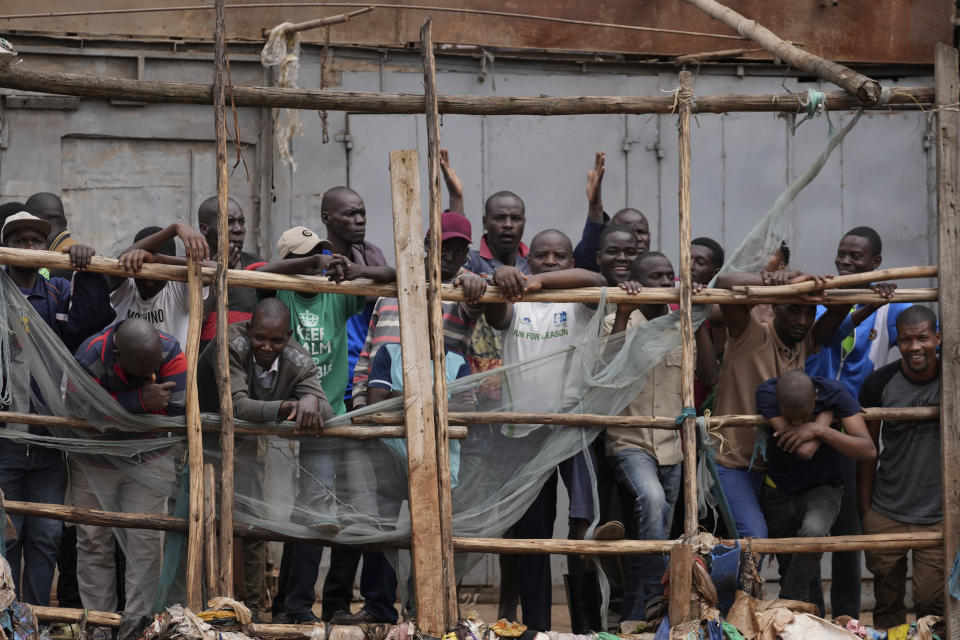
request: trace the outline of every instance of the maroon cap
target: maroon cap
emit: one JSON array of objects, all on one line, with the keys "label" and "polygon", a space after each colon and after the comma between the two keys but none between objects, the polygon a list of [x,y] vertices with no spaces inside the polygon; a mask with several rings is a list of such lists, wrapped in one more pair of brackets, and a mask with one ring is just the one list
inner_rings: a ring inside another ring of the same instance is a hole
[{"label": "maroon cap", "polygon": [[472,242],[472,229],[470,221],[463,215],[457,212],[451,211],[447,211],[442,214],[441,221],[441,242],[453,238],[460,238],[465,239],[468,243]]}]

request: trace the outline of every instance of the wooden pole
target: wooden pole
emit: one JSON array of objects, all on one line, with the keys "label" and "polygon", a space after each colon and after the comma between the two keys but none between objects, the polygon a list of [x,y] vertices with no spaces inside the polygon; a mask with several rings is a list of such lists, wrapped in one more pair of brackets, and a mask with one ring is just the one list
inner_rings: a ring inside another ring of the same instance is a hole
[{"label": "wooden pole", "polygon": [[[692,314],[691,223],[690,199],[691,187],[691,141],[690,118],[693,95],[692,89],[693,79],[691,72],[684,70],[679,73],[680,86],[678,96],[679,124],[679,184],[678,189],[679,209],[680,305],[682,384],[681,393],[683,406],[695,409],[693,381],[695,371]],[[696,434],[695,417],[686,417],[682,425],[684,517],[684,532],[687,537],[693,537],[698,531],[697,487],[696,482]]]},{"label": "wooden pole", "polygon": [[[960,638],[960,602],[951,596],[949,590],[950,569],[960,547],[960,405],[956,390],[960,381],[960,292],[955,284],[941,287],[939,303],[942,340],[941,359],[941,396],[940,415],[943,489],[943,515],[945,562],[944,615],[947,625],[947,636],[952,639]],[[960,273],[960,207],[957,182],[960,163],[958,156],[960,125],[960,86],[958,82],[958,50],[938,42],[935,51],[935,74],[937,123],[938,263],[945,273]]]},{"label": "wooden pole", "polygon": [[[676,430],[675,417],[669,416],[652,417],[642,416],[610,416],[602,414],[494,412],[450,412],[448,418],[451,423],[464,424],[539,424],[561,426],[605,428],[647,428]],[[879,407],[861,409],[864,420],[926,420],[935,419],[939,416],[940,406],[923,407]],[[748,427],[769,426],[769,421],[760,415],[710,416],[708,425],[710,429],[725,427]],[[398,412],[378,412],[354,418],[374,424],[390,425],[403,423],[404,415]]]},{"label": "wooden pole", "polygon": [[[288,23],[283,29],[284,34],[287,35],[309,30],[348,22],[354,17],[373,11],[375,7],[369,6],[347,13],[296,23]],[[272,29],[263,29],[263,35],[266,36],[270,35]]]},{"label": "wooden pole", "polygon": [[[122,99],[153,103],[188,104],[211,104],[212,86],[207,84],[146,81],[11,68],[0,70],[0,88],[104,99]],[[437,97],[439,113],[478,115],[542,115],[547,116],[597,114],[674,114],[673,96],[621,97],[617,96],[535,97],[446,95]],[[232,88],[236,107],[292,108],[310,110],[336,110],[369,113],[424,114],[424,99],[423,95],[248,86],[236,86]],[[696,113],[756,112],[797,112],[806,98],[804,93],[702,96],[697,99]],[[912,108],[933,103],[933,87],[897,87],[887,104],[865,103],[843,91],[824,92],[831,111],[850,109],[887,109],[891,104]]]},{"label": "wooden pole", "polygon": [[[401,419],[398,427],[375,425],[362,425],[328,426],[316,437],[327,438],[331,437],[363,440],[383,438],[406,438]],[[93,424],[81,419],[15,412],[0,411],[0,418],[4,422],[15,422],[61,428],[67,428],[111,432],[102,425]],[[304,433],[296,430],[293,422],[284,422],[289,427],[276,429],[262,428],[238,427],[237,432],[242,435],[270,435],[300,439],[305,437]],[[187,434],[187,427],[156,427],[150,429],[135,431],[112,431],[131,435],[166,433]],[[450,427],[450,439],[462,439],[466,437],[467,429],[461,426]],[[219,432],[219,421],[202,420],[203,431]]]},{"label": "wooden pole", "polygon": [[764,51],[764,48],[737,48],[732,49],[680,55],[673,58],[674,64],[681,65],[691,63],[699,63],[714,60],[718,60],[741,57],[746,54]]},{"label": "wooden pole", "polygon": [[[454,537],[454,549],[459,552],[518,554],[536,553],[609,555],[614,554],[655,554],[668,553],[678,542],[670,540],[630,540],[608,541],[556,539],[519,539]],[[754,553],[799,552],[825,552],[863,549],[882,550],[917,548],[934,548],[943,545],[943,532],[933,532],[838,536],[815,538],[750,539]],[[183,532],[187,531],[187,519],[157,514],[122,513],[51,504],[5,501],[4,505],[8,513],[98,526]],[[332,544],[315,538],[305,538],[273,531],[257,526],[236,522],[234,532],[238,537],[265,540]],[[408,544],[401,542],[377,543],[373,548],[408,548]],[[363,549],[369,545],[338,545]],[[747,539],[739,540],[741,546],[746,545]]]},{"label": "wooden pole", "polygon": [[429,213],[429,234],[427,295],[430,347],[433,369],[434,420],[436,432],[436,451],[441,555],[437,558],[443,587],[443,630],[452,629],[457,622],[458,608],[454,562],[452,521],[453,515],[451,492],[448,410],[442,301],[440,296],[442,239],[441,216],[439,117],[437,107],[438,95],[430,18],[428,16],[419,33],[424,67],[425,113],[428,153]]},{"label": "wooden pole", "polygon": [[[83,619],[90,625],[117,629],[121,626],[123,616],[118,613],[54,607],[30,606],[39,621],[57,623],[78,623]],[[252,636],[264,640],[317,640],[315,624],[266,624],[254,623],[248,626]],[[331,625],[327,623],[318,623],[320,627],[319,639],[335,638],[339,640],[366,640],[367,636],[366,630],[360,626]]]},{"label": "wooden pole", "polygon": [[229,242],[228,201],[229,181],[227,165],[227,141],[225,107],[225,86],[227,57],[224,12],[224,0],[215,0],[214,59],[214,113],[216,146],[218,221],[217,219],[218,249],[215,288],[217,297],[216,350],[217,359],[216,374],[221,414],[221,488],[219,582],[217,595],[233,597],[233,537],[234,455],[235,444],[232,393],[230,382],[228,338],[228,297],[227,274],[229,267]]},{"label": "wooden pole", "polygon": [[767,28],[714,0],[685,0],[690,4],[698,8],[737,31],[742,36],[755,42],[776,57],[794,66],[840,87],[866,104],[875,104],[880,98],[881,88],[879,83],[847,67],[820,57],[796,47],[780,38]]},{"label": "wooden pole", "polygon": [[440,525],[437,516],[440,512],[440,505],[433,390],[429,368],[422,366],[431,356],[428,328],[424,320],[427,308],[419,178],[419,156],[416,150],[391,151],[389,157],[394,224],[394,237],[397,261],[397,276],[403,368],[404,406],[406,418],[409,497],[413,564],[419,630],[431,635],[442,636],[446,631],[445,605],[448,596],[442,572],[437,570],[437,563],[444,560]]},{"label": "wooden pole", "polygon": [[205,545],[205,585],[208,598],[212,597],[220,593],[219,574],[217,568],[219,561],[217,542],[216,511],[215,501],[216,491],[215,469],[213,464],[204,463],[204,511],[203,515],[204,521]]},{"label": "wooden pole", "polygon": [[[678,124],[679,178],[678,182],[680,271],[680,316],[682,381],[680,392],[684,408],[694,408],[693,380],[695,367],[692,319],[692,279],[690,249],[691,235],[690,203],[691,175],[690,115],[693,98],[693,77],[689,71],[684,70],[679,73],[679,86],[677,97],[679,120]],[[680,543],[670,551],[670,568],[668,609],[671,625],[675,626],[691,619],[691,607],[693,548],[689,543]],[[685,417],[681,426],[682,432],[684,514],[684,536],[691,539],[698,531],[697,489],[696,482],[696,441],[695,418]]]},{"label": "wooden pole", "polygon": [[[319,292],[396,297],[398,288],[393,284],[375,284],[365,278],[337,284],[322,276],[286,275],[244,270],[228,270],[227,285],[267,289],[278,289],[315,293]],[[851,304],[889,301],[864,288],[846,289],[841,287],[859,287],[866,282],[910,278],[931,278],[937,276],[937,268],[932,266],[915,266],[879,270],[867,273],[836,277],[826,282],[823,294],[829,304]],[[692,297],[694,304],[727,304],[796,302],[809,304],[809,300],[798,296],[817,290],[813,282],[779,286],[745,286],[732,289],[706,289]],[[53,269],[71,269],[69,256],[61,253],[0,247],[0,264]],[[585,287],[576,289],[561,289],[534,292],[523,297],[528,301],[551,302],[562,301],[596,303],[603,297],[604,287]],[[649,288],[633,296],[618,290],[606,291],[607,302],[658,303],[679,303],[679,289]],[[187,267],[159,264],[145,264],[142,270],[133,277],[186,282]],[[938,300],[937,290],[933,288],[897,289],[896,302],[926,302]],[[94,256],[87,271],[125,277],[131,276],[118,265],[116,259]],[[444,284],[441,288],[442,299],[448,301],[466,301],[463,290]],[[481,302],[504,302],[497,287],[489,287]],[[204,267],[200,272],[204,283],[215,282],[216,269]]]},{"label": "wooden pole", "polygon": [[197,380],[197,363],[199,352],[199,340],[202,321],[202,286],[199,263],[191,259],[188,271],[188,289],[189,327],[185,352],[187,362],[186,383],[186,412],[189,476],[189,518],[186,575],[187,606],[196,611],[201,610],[203,605],[202,590],[203,544],[203,449]]}]

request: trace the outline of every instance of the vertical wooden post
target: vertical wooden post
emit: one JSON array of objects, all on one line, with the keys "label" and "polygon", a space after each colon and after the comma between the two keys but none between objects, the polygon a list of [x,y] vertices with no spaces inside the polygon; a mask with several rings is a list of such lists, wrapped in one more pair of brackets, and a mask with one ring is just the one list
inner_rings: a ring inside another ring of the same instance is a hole
[{"label": "vertical wooden post", "polygon": [[[692,324],[692,275],[690,250],[691,234],[690,189],[691,152],[690,139],[690,118],[692,102],[692,74],[685,70],[679,73],[680,86],[678,95],[679,127],[679,219],[680,317],[682,348],[682,383],[681,394],[684,407],[694,407],[694,342]],[[690,616],[690,599],[692,575],[692,548],[688,545],[678,545],[670,555],[670,589],[669,612],[671,624],[676,625],[688,620]],[[683,461],[684,535],[689,538],[697,534],[698,527],[697,491],[696,482],[696,442],[695,419],[687,416],[682,426]]]},{"label": "vertical wooden post", "polygon": [[229,375],[229,353],[227,343],[228,321],[228,289],[226,281],[229,256],[228,201],[228,176],[226,152],[226,130],[224,81],[226,73],[226,47],[224,13],[224,0],[215,0],[215,45],[213,97],[216,143],[218,218],[218,249],[215,289],[217,297],[217,323],[216,344],[218,363],[216,371],[221,417],[221,483],[220,544],[219,579],[217,595],[233,596],[233,507],[234,485],[234,426],[232,396]]},{"label": "vertical wooden post", "polygon": [[671,549],[670,553],[669,568],[670,572],[668,610],[671,629],[692,619],[691,608],[693,557],[693,547],[688,544],[678,544]]},{"label": "vertical wooden post", "polygon": [[197,380],[197,365],[202,317],[202,283],[200,275],[200,262],[190,258],[188,264],[188,307],[190,320],[185,355],[187,360],[185,409],[187,430],[189,477],[189,506],[186,584],[187,606],[194,611],[200,611],[203,605],[202,588],[203,544],[203,451]]},{"label": "vertical wooden post", "polygon": [[442,304],[440,296],[441,272],[441,204],[439,150],[439,118],[438,114],[436,72],[431,31],[431,20],[429,16],[420,31],[424,70],[425,112],[428,150],[429,218],[428,276],[427,295],[431,353],[433,365],[433,384],[439,500],[439,518],[442,554],[439,559],[443,585],[443,601],[444,629],[452,629],[457,620],[457,606],[453,543],[448,411]]},{"label": "vertical wooden post", "polygon": [[216,486],[214,465],[206,462],[203,469],[204,491],[204,508],[203,517],[204,521],[205,565],[204,577],[208,597],[212,597],[218,594],[219,590],[218,573],[217,568],[219,561],[217,547],[216,511],[215,504]]},{"label": "vertical wooden post", "polygon": [[960,218],[957,183],[960,166],[958,159],[958,133],[960,126],[957,49],[938,42],[935,51],[935,100],[937,111],[937,168],[939,293],[940,325],[942,334],[940,421],[942,452],[943,502],[943,524],[946,576],[944,591],[947,638],[960,639],[960,603],[949,594],[948,585],[950,569],[960,546],[960,414],[960,400],[956,392],[960,379],[960,292],[951,277],[960,271]]},{"label": "vertical wooden post", "polygon": [[[680,309],[682,348],[682,369],[683,379],[681,393],[684,407],[694,407],[694,340],[691,315],[692,311],[691,215],[690,204],[691,161],[690,122],[692,99],[692,74],[685,70],[680,72],[679,109],[679,203]],[[689,417],[684,420],[682,428],[684,465],[684,533],[689,537],[696,535],[698,528],[697,492],[696,479],[696,434],[695,419]]]},{"label": "vertical wooden post", "polygon": [[423,236],[419,179],[419,156],[416,150],[391,151],[389,162],[393,211],[403,369],[404,403],[408,465],[409,502],[412,534],[411,540],[419,630],[429,635],[442,636],[446,632],[444,610],[447,596],[442,572],[438,570],[438,562],[444,562],[439,516],[440,506],[433,390],[430,368],[422,365],[432,356],[426,322],[427,296],[423,255]]}]

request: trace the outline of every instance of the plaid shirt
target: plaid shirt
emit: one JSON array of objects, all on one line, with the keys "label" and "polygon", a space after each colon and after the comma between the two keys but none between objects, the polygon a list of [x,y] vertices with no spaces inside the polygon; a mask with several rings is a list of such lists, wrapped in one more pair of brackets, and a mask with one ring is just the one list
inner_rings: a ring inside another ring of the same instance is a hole
[{"label": "plaid shirt", "polygon": [[[365,404],[370,366],[380,347],[386,344],[400,344],[399,306],[396,298],[379,298],[375,306],[371,318],[365,343],[356,364],[353,381],[353,392],[355,401],[361,399]],[[479,311],[472,311],[466,303],[452,302],[442,302],[444,342],[447,349],[466,356],[468,344],[474,328]]]}]

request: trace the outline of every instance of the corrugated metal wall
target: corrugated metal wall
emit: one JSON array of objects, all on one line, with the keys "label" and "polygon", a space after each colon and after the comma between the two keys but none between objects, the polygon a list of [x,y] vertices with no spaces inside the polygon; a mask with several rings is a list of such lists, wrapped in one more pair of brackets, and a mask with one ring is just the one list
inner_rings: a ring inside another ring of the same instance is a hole
[{"label": "corrugated metal wall", "polygon": [[[0,115],[0,199],[22,199],[37,191],[62,192],[73,235],[105,255],[116,255],[142,226],[195,220],[198,203],[215,192],[213,121],[211,108],[6,95]],[[527,238],[545,227],[558,227],[577,241],[585,215],[584,178],[596,150],[607,151],[604,203],[611,212],[628,205],[645,211],[650,219],[654,248],[677,257],[677,140],[674,117],[605,115],[567,117],[443,116],[441,136],[466,187],[466,209],[479,241],[483,199],[502,188],[517,192],[527,202]],[[248,214],[248,248],[269,255],[280,232],[301,223],[323,233],[319,218],[319,196],[330,187],[346,183],[364,196],[368,211],[368,238],[393,255],[387,152],[398,148],[419,148],[425,181],[425,134],[422,116],[328,113],[329,143],[322,143],[322,120],[316,112],[302,112],[304,135],[293,140],[298,171],[275,161],[269,111],[247,108],[238,111],[239,135],[251,180],[239,165],[231,177],[231,192]],[[799,198],[791,240],[797,268],[832,273],[835,244],[843,230],[862,223],[876,227],[884,238],[884,266],[931,264],[935,259],[935,208],[928,118],[922,112],[872,112],[863,118],[813,184]],[[791,179],[799,175],[826,144],[828,124],[824,116],[804,124],[792,135],[793,118],[766,114],[700,115],[693,128],[693,234],[712,236],[733,249]],[[654,95],[676,87],[676,74],[668,67],[616,67],[550,62],[481,64],[470,59],[439,57],[440,92],[488,95]],[[210,81],[209,55],[151,48],[62,48],[49,45],[24,47],[24,66],[155,80]],[[422,93],[422,76],[417,55],[336,49],[328,74],[342,89]],[[735,66],[712,69],[696,78],[697,94],[765,93],[823,87],[787,77],[782,67],[742,74]],[[232,73],[235,84],[266,84],[267,76],[251,50],[232,53]],[[299,86],[320,85],[319,49],[304,49]],[[488,584],[496,574],[495,562],[486,562],[467,581]],[[903,84],[931,84],[931,77],[900,78]],[[840,127],[851,115],[832,113],[833,126]],[[559,581],[563,558],[555,558],[555,578]],[[566,535],[566,525],[558,520],[557,537]]]}]

